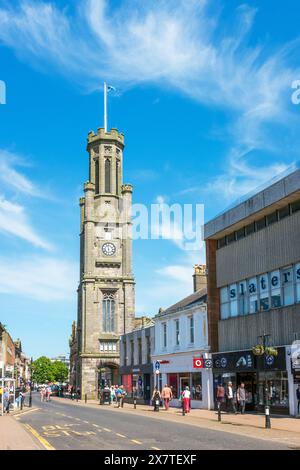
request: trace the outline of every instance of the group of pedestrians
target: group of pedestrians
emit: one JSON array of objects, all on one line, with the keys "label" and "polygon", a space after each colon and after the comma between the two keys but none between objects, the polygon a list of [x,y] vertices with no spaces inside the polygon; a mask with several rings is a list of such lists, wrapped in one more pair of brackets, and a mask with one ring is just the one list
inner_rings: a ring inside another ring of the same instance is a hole
[{"label": "group of pedestrians", "polygon": [[51,399],[52,390],[50,385],[46,386],[43,386],[40,390],[41,403],[42,402],[49,402]]},{"label": "group of pedestrians", "polygon": [[[152,401],[154,406],[154,410],[157,411],[158,407],[157,403],[163,402],[163,405],[166,411],[168,411],[170,404],[170,402],[173,398],[173,392],[171,387],[166,384],[163,388],[161,393],[155,386],[152,397]],[[190,404],[191,398],[191,393],[188,386],[184,386],[186,387],[181,391],[179,399],[185,412],[189,413],[191,408]]]},{"label": "group of pedestrians", "polygon": [[236,414],[240,411],[241,415],[245,413],[245,407],[247,398],[247,394],[244,383],[240,384],[236,391],[234,390],[232,382],[229,381],[225,389],[224,384],[219,384],[217,387],[216,397],[218,406],[222,407],[222,405],[226,404],[226,412],[232,412]]}]

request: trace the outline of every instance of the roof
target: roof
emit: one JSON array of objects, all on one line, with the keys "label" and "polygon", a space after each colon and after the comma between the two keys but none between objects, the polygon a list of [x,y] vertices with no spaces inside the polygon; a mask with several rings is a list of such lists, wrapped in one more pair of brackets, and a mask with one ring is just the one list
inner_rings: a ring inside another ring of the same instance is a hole
[{"label": "roof", "polygon": [[274,208],[279,209],[285,205],[299,199],[300,195],[300,162],[298,162],[284,172],[278,175],[263,186],[248,194],[236,202],[220,214],[205,224],[204,229],[204,238],[218,238],[230,232],[227,231],[237,230],[245,224],[245,220],[249,223],[257,219],[258,216],[267,215],[272,212]]},{"label": "roof", "polygon": [[201,303],[205,303],[207,300],[207,290],[208,289],[204,288],[199,290],[188,296],[164,310],[155,317],[156,318],[167,315],[177,312],[184,310],[182,309],[193,307],[193,306]]}]

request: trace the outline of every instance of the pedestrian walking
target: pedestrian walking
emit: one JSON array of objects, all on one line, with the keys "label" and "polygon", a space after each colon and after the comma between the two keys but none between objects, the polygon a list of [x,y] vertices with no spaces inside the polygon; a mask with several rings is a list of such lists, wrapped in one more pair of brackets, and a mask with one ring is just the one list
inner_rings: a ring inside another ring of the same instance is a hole
[{"label": "pedestrian walking", "polygon": [[40,390],[40,394],[41,402],[44,402],[45,401],[46,393],[45,387],[42,387]]},{"label": "pedestrian walking", "polygon": [[217,405],[218,409],[220,407],[221,409],[223,402],[224,404],[225,398],[225,389],[222,383],[217,386],[216,396],[217,400]]},{"label": "pedestrian walking", "polygon": [[190,398],[191,394],[188,386],[186,386],[182,393],[182,397],[183,405],[185,413],[189,413],[190,411]]},{"label": "pedestrian walking", "polygon": [[9,414],[10,408],[10,400],[9,393],[8,389],[5,389],[3,395],[3,410],[4,414]]},{"label": "pedestrian walking", "polygon": [[241,383],[237,391],[237,401],[239,405],[239,409],[242,415],[243,414],[245,413],[246,397],[246,393],[245,384],[243,383]]},{"label": "pedestrian walking", "polygon": [[297,411],[299,416],[300,412],[300,384],[298,384],[298,388],[296,390],[296,397],[298,402]]},{"label": "pedestrian walking", "polygon": [[114,403],[116,399],[115,387],[113,386],[110,387],[111,395],[111,403]]},{"label": "pedestrian walking", "polygon": [[154,407],[154,411],[159,411],[159,409],[161,397],[160,391],[155,386],[152,396],[152,402]]},{"label": "pedestrian walking", "polygon": [[227,412],[232,412],[237,413],[236,407],[235,404],[235,399],[233,386],[231,381],[229,381],[227,387],[226,391],[227,403]]},{"label": "pedestrian walking", "polygon": [[171,401],[173,397],[172,395],[172,391],[170,387],[166,384],[162,390],[162,395],[161,393],[162,398],[164,401],[165,410],[168,411],[170,402],[170,399]]}]

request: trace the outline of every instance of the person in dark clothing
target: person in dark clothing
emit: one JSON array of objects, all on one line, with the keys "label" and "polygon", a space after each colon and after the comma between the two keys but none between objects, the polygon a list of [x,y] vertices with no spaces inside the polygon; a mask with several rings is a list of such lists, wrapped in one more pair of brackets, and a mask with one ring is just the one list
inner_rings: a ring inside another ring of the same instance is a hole
[{"label": "person in dark clothing", "polygon": [[298,388],[296,390],[296,396],[298,403],[298,416],[300,413],[300,384],[298,384]]}]

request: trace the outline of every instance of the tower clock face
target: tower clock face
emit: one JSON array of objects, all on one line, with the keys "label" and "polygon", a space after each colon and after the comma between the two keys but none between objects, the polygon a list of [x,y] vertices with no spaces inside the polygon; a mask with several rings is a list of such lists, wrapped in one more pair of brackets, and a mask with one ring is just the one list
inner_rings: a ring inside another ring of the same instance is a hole
[{"label": "tower clock face", "polygon": [[115,254],[116,252],[116,248],[114,244],[112,243],[105,243],[104,245],[103,243],[102,250],[103,254],[107,256],[111,256]]}]

